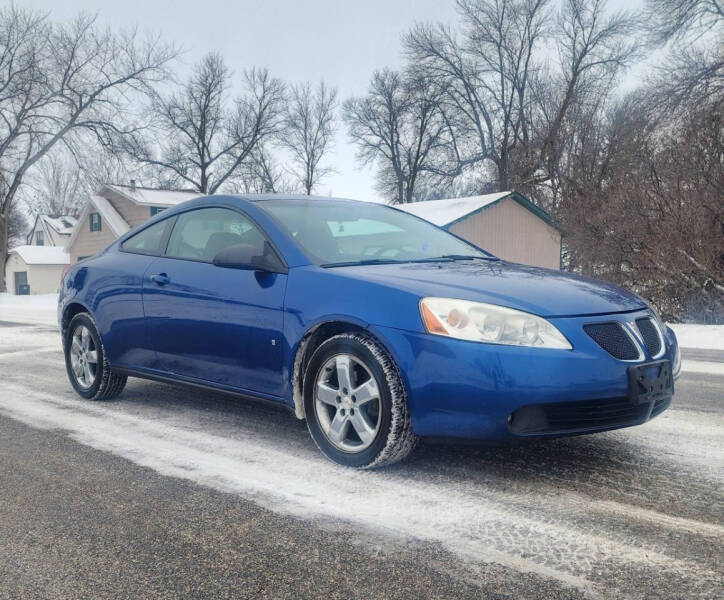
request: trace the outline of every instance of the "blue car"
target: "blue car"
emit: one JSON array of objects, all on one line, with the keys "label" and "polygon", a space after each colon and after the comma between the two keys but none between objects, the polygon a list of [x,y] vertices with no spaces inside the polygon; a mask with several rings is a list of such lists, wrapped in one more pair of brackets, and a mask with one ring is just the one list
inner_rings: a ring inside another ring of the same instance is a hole
[{"label": "blue car", "polygon": [[73,266],[63,279],[58,309],[68,376],[78,395],[91,400],[110,399],[121,392],[130,376],[187,384],[280,403],[306,421],[312,438],[325,456],[344,465],[369,468],[395,463],[409,454],[420,437],[494,439],[561,436],[597,432],[644,423],[669,407],[681,362],[675,335],[640,297],[613,285],[580,276],[505,262],[428,222],[388,206],[335,199],[268,195],[203,197],[166,210],[110,245],[97,255]]}]

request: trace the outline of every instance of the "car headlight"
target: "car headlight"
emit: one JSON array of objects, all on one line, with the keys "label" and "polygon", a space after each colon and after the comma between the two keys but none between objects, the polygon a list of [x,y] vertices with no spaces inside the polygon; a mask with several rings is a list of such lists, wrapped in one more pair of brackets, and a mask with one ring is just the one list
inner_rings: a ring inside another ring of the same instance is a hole
[{"label": "car headlight", "polygon": [[427,297],[420,300],[420,309],[423,322],[428,333],[484,343],[533,347],[564,349],[572,349],[571,345],[562,333],[548,321],[536,315],[496,305],[447,298]]}]

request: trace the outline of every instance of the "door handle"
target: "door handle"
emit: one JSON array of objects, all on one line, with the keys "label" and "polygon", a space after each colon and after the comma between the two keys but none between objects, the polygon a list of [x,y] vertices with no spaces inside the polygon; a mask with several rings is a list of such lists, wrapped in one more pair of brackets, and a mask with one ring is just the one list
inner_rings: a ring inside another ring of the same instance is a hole
[{"label": "door handle", "polygon": [[151,281],[152,281],[160,286],[167,285],[170,281],[169,277],[164,273],[159,273],[161,274],[155,274],[150,277]]}]

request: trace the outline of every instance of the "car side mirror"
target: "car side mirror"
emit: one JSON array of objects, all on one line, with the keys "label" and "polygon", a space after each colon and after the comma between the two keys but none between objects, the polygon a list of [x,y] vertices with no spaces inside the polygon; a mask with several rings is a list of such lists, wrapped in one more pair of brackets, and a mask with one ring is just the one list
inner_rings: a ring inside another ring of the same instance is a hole
[{"label": "car side mirror", "polygon": [[257,247],[249,244],[238,244],[227,247],[217,253],[213,260],[213,264],[220,267],[259,271],[264,272],[286,274],[288,273],[288,269],[280,259],[268,241],[264,241],[264,252],[260,255]]}]

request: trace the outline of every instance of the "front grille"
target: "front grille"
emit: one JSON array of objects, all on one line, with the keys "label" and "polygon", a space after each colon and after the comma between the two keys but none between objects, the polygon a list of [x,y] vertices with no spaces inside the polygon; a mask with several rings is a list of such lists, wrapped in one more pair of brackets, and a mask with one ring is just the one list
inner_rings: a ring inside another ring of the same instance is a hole
[{"label": "front grille", "polygon": [[614,322],[604,323],[587,324],[583,326],[586,333],[600,346],[610,354],[616,358],[622,360],[636,360],[639,356],[639,351],[629,335],[624,330],[620,323]]},{"label": "front grille", "polygon": [[651,318],[648,317],[644,318],[636,319],[636,324],[649,353],[652,357],[658,355],[661,350],[661,340],[656,326]]},{"label": "front grille", "polygon": [[[615,398],[611,399],[532,405],[521,407],[512,413],[509,420],[509,427],[512,433],[519,435],[569,433],[611,428],[637,424],[646,418],[651,403],[634,404],[627,398]],[[662,405],[659,411],[660,413],[667,407]]]}]

